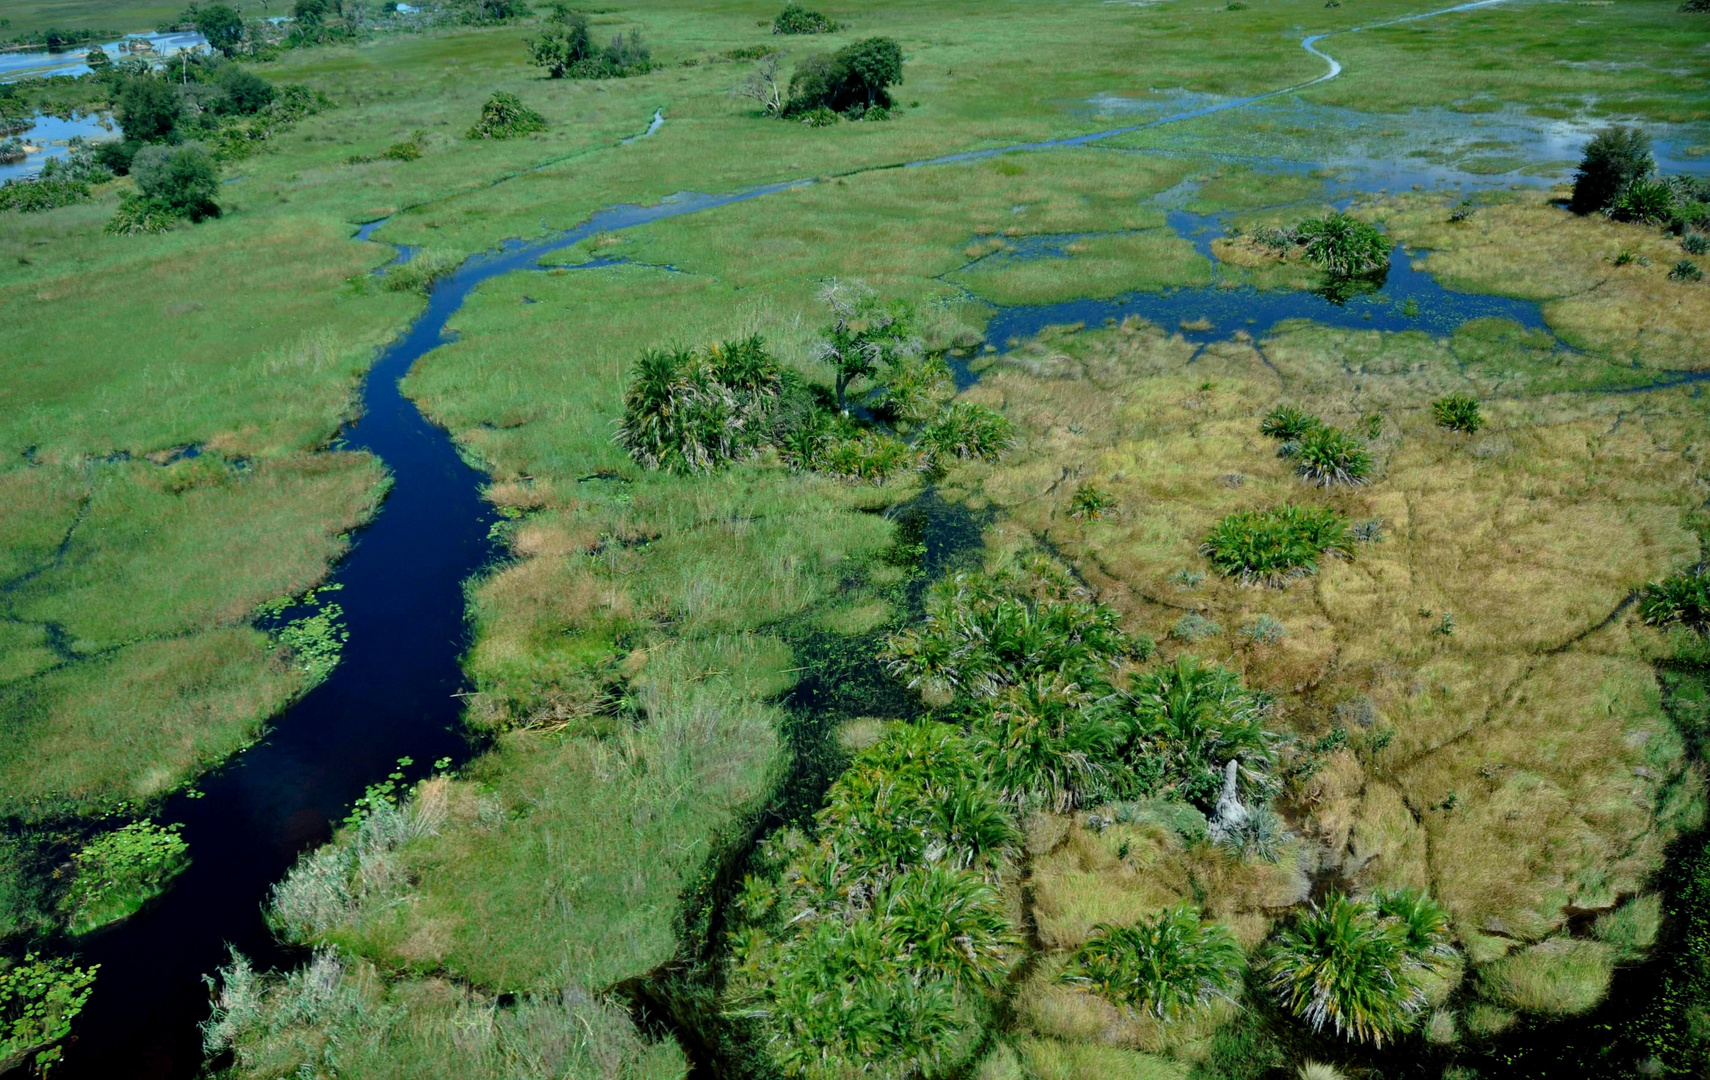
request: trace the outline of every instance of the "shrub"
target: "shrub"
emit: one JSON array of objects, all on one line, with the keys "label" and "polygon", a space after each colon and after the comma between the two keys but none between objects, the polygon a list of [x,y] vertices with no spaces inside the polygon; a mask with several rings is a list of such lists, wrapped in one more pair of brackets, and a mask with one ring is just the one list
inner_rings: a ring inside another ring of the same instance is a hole
[{"label": "shrub", "polygon": [[548,17],[545,28],[540,37],[524,40],[532,62],[545,69],[549,78],[563,78],[573,66],[594,56],[595,50],[590,37],[587,16],[583,13],[566,9],[557,9]]},{"label": "shrub", "polygon": [[1619,192],[1609,208],[1610,215],[1618,221],[1660,223],[1669,221],[1675,208],[1675,199],[1673,190],[1667,182],[1661,179],[1641,178],[1632,181]]},{"label": "shrub", "polygon": [[1100,703],[1099,711],[1125,734],[1125,757],[1136,776],[1173,788],[1177,796],[1206,810],[1217,801],[1227,761],[1237,760],[1240,787],[1261,801],[1270,789],[1277,737],[1263,726],[1271,699],[1244,686],[1236,673],[1217,664],[1205,664],[1184,653],[1171,664],[1136,679],[1128,693],[1117,694]]},{"label": "shrub", "polygon": [[1352,528],[1352,535],[1355,542],[1369,544],[1382,542],[1385,536],[1385,521],[1381,518],[1374,518],[1356,523]]},{"label": "shrub", "polygon": [[1317,573],[1319,556],[1326,554],[1351,557],[1354,548],[1344,519],[1332,509],[1286,505],[1271,510],[1241,511],[1228,515],[1215,526],[1201,548],[1223,577],[1239,577],[1242,584],[1282,585],[1291,579]]},{"label": "shrub", "polygon": [[145,821],[132,823],[89,842],[72,857],[76,875],[62,903],[72,934],[83,934],[131,914],[163,889],[168,881],[188,864],[187,845],[178,835],[177,826],[164,828]]},{"label": "shrub", "polygon": [[755,336],[698,349],[647,350],[634,368],[616,440],[639,463],[649,468],[692,472],[707,471],[754,455],[769,435],[768,419],[783,386],[780,369],[761,337]]},{"label": "shrub", "polygon": [[117,235],[135,235],[166,232],[181,220],[162,205],[151,199],[133,193],[123,196],[115,213],[103,228],[106,233]]},{"label": "shrub", "polygon": [[1691,13],[1710,12],[1710,0],[1686,0],[1680,6],[1678,10],[1682,12]]},{"label": "shrub", "polygon": [[1294,442],[1321,425],[1321,421],[1316,417],[1292,406],[1278,406],[1270,411],[1261,421],[1260,430],[1264,435],[1287,442]]},{"label": "shrub", "polygon": [[1117,764],[1118,728],[1086,709],[1091,700],[1089,693],[1059,673],[1039,674],[980,703],[971,713],[969,728],[971,743],[1006,802],[1061,811],[1106,800],[1125,782],[1111,777],[1111,764]]},{"label": "shrub", "polygon": [[506,92],[495,92],[483,106],[480,118],[467,134],[470,139],[506,139],[546,130],[546,121],[541,114],[525,106],[517,96]]},{"label": "shrub", "polygon": [[1295,228],[1270,225],[1260,225],[1253,231],[1252,238],[1255,243],[1277,255],[1284,256],[1300,243],[1300,236]]},{"label": "shrub", "polygon": [[801,123],[811,127],[827,127],[835,125],[841,118],[838,113],[825,106],[819,106],[800,114]]},{"label": "shrub", "polygon": [[221,210],[214,200],[219,188],[216,166],[206,151],[198,145],[189,144],[176,147],[153,145],[141,148],[131,163],[131,172],[140,193],[170,215],[196,221],[219,216]]},{"label": "shrub", "polygon": [[1112,494],[1089,481],[1079,484],[1071,496],[1068,504],[1070,516],[1082,520],[1102,520],[1115,515],[1119,502]]},{"label": "shrub", "polygon": [[1659,626],[1679,624],[1703,634],[1710,631],[1710,572],[1701,567],[1678,571],[1664,578],[1648,583],[1641,593],[1639,604],[1641,616],[1647,624]]},{"label": "shrub", "polygon": [[1005,417],[986,407],[972,402],[954,402],[945,406],[937,416],[921,430],[915,446],[931,456],[945,455],[964,460],[975,459],[993,461],[1014,443],[1013,428]]},{"label": "shrub", "polygon": [[26,953],[21,961],[0,971],[0,1064],[9,1068],[29,1062],[37,1075],[45,1075],[62,1056],[60,1044],[70,1033],[72,1022],[81,1011],[90,994],[99,965],[80,968],[65,958],[42,958],[34,953]]},{"label": "shrub", "polygon": [[1710,254],[1710,238],[1700,233],[1688,231],[1682,236],[1681,243],[1682,248],[1687,254],[1696,255]]},{"label": "shrub", "polygon": [[842,29],[842,25],[819,12],[807,9],[796,3],[792,2],[787,4],[772,22],[772,33],[777,34],[787,34],[791,35],[829,33]]},{"label": "shrub", "polygon": [[1271,616],[1262,614],[1242,625],[1238,631],[1242,638],[1256,645],[1273,645],[1283,640],[1286,636],[1286,626]]},{"label": "shrub", "polygon": [[1575,213],[1586,214],[1607,209],[1613,205],[1622,192],[1635,182],[1649,177],[1655,170],[1648,135],[1636,128],[1613,126],[1595,135],[1586,146],[1575,180],[1570,206]]},{"label": "shrub", "polygon": [[407,162],[420,159],[423,155],[423,149],[414,139],[390,145],[378,156],[382,159]]},{"label": "shrub", "polygon": [[1132,1009],[1169,1022],[1199,1012],[1217,998],[1231,999],[1239,986],[1246,961],[1240,947],[1228,930],[1219,924],[1202,922],[1197,908],[1185,903],[1166,908],[1127,927],[1096,926],[1093,934],[1075,954],[1060,978],[1063,982],[1085,988],[1124,1009]]},{"label": "shrub", "polygon": [[1691,260],[1682,258],[1669,272],[1668,276],[1670,280],[1682,282],[1698,282],[1703,280],[1704,275],[1702,270]]},{"label": "shrub", "polygon": [[1362,441],[1337,428],[1319,425],[1299,437],[1294,453],[1297,474],[1325,488],[1337,483],[1352,484],[1365,483],[1373,463]]},{"label": "shrub", "polygon": [[1110,607],[1097,603],[1059,565],[1039,557],[994,574],[955,573],[934,585],[927,593],[923,623],[890,636],[880,658],[890,670],[913,686],[973,697],[989,697],[1036,676],[1057,674],[1085,689],[1101,685],[1124,656],[1149,654],[1150,643],[1131,639],[1120,629],[1120,616]]},{"label": "shrub", "polygon": [[1469,395],[1452,394],[1432,402],[1433,415],[1438,426],[1450,430],[1473,434],[1482,428],[1484,422],[1478,401]]},{"label": "shrub", "polygon": [[822,330],[814,356],[833,367],[837,408],[847,415],[849,390],[858,382],[873,379],[882,367],[895,370],[923,354],[923,343],[914,332],[912,310],[903,303],[883,303],[864,283],[833,280],[822,289],[819,297],[832,314],[833,322]]},{"label": "shrub", "polygon": [[1172,627],[1170,634],[1172,638],[1190,643],[1195,643],[1222,633],[1222,627],[1214,621],[1197,613],[1188,613],[1181,616]]},{"label": "shrub", "polygon": [[1334,277],[1353,277],[1369,275],[1388,267],[1390,242],[1376,227],[1341,213],[1333,213],[1324,217],[1308,219],[1299,225],[1298,234],[1308,260]]},{"label": "shrub", "polygon": [[87,184],[76,180],[37,179],[31,182],[10,181],[0,186],[0,211],[13,210],[25,213],[40,212],[91,200],[91,193]]},{"label": "shrub", "polygon": [[1316,1033],[1327,1028],[1352,1041],[1373,1043],[1379,1046],[1411,1028],[1426,1001],[1417,977],[1427,965],[1410,941],[1409,930],[1398,918],[1386,916],[1373,904],[1336,895],[1324,906],[1298,918],[1273,939],[1265,965],[1266,984],[1284,1008],[1306,1021]]},{"label": "shrub", "polygon": [[801,64],[791,79],[789,100],[783,112],[788,116],[804,116],[821,108],[836,112],[869,110],[877,107],[888,108],[894,103],[887,88],[903,81],[903,56],[899,45],[892,38],[875,37],[852,43],[830,56],[811,56]]}]

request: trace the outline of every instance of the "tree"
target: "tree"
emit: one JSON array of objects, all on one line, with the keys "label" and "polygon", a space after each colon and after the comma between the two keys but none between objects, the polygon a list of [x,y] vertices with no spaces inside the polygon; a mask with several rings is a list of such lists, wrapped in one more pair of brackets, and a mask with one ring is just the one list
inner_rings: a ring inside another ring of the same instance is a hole
[{"label": "tree", "polygon": [[848,414],[847,392],[855,382],[873,377],[881,364],[890,365],[922,351],[921,341],[914,336],[908,310],[903,306],[882,304],[869,288],[858,282],[841,282],[834,279],[821,290],[820,298],[833,314],[833,322],[822,331],[822,340],[817,350],[818,358],[830,364],[835,371],[835,389],[838,407],[843,413]]},{"label": "tree", "polygon": [[295,21],[305,27],[319,27],[328,17],[341,13],[341,6],[337,0],[296,0],[292,9],[292,16]]},{"label": "tree", "polygon": [[766,116],[776,116],[784,107],[784,90],[777,77],[783,53],[771,53],[760,58],[754,70],[749,73],[745,80],[731,91],[732,96],[749,98],[757,100]]},{"label": "tree", "polygon": [[243,38],[243,21],[241,15],[234,9],[226,5],[216,4],[197,10],[194,21],[195,28],[207,39],[210,46],[229,58]]},{"label": "tree", "polygon": [[215,80],[224,92],[226,98],[221,104],[223,111],[243,115],[251,115],[261,110],[273,100],[275,93],[273,85],[249,70],[234,64],[221,65]]},{"label": "tree", "polygon": [[855,96],[864,97],[866,108],[891,104],[886,87],[903,82],[903,57],[899,44],[891,38],[875,37],[856,42],[839,51],[835,58],[847,74],[848,90]]},{"label": "tree", "polygon": [[590,58],[594,53],[588,30],[588,19],[585,14],[560,6],[554,9],[541,36],[525,41],[533,63],[546,69],[549,78],[563,78],[572,65]]},{"label": "tree", "polygon": [[178,91],[170,82],[150,75],[128,79],[118,94],[118,121],[127,141],[143,143],[170,141],[175,132],[181,109]]},{"label": "tree", "polygon": [[131,163],[131,172],[142,195],[158,204],[172,214],[196,221],[219,216],[220,209],[214,200],[219,184],[216,168],[210,156],[198,145],[191,144],[177,147],[154,145],[142,148]]},{"label": "tree", "polygon": [[1649,136],[1637,128],[1613,126],[1595,135],[1586,146],[1575,180],[1570,206],[1574,213],[1588,214],[1610,207],[1628,186],[1651,175],[1655,168]]}]

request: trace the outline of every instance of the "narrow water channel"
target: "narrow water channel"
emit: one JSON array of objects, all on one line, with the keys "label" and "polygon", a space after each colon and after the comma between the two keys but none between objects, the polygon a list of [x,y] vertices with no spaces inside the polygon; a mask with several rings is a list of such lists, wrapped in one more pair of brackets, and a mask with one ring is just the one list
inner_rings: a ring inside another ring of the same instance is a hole
[{"label": "narrow water channel", "polygon": [[[270,935],[260,911],[270,885],[280,879],[301,851],[323,841],[366,785],[387,774],[401,756],[413,757],[412,780],[441,756],[464,761],[471,749],[459,730],[460,655],[469,642],[462,584],[500,554],[488,537],[494,518],[479,489],[485,477],[462,460],[446,432],[425,420],[399,387],[415,360],[448,340],[447,325],[473,289],[492,277],[535,269],[541,257],[592,236],[723,206],[813,182],[799,179],[722,195],[678,195],[651,207],[621,206],[600,211],[578,228],[531,243],[514,241],[472,258],[433,286],[424,312],[379,357],[362,388],[362,415],[345,430],[340,447],[375,453],[392,473],[393,487],[378,517],[356,535],[353,549],[334,574],[350,637],[341,662],[328,679],[277,719],[269,736],[200,783],[198,794],[171,797],[158,818],[181,824],[194,861],[160,901],[131,919],[75,945],[82,962],[102,965],[98,982],[58,1075],[65,1078],[190,1078],[203,1063],[197,1023],[208,1015],[204,976],[226,961],[228,945],[268,967],[292,962]],[[1099,321],[1114,309],[1002,315],[993,324],[993,336],[1027,333],[1034,322]],[[953,162],[1017,150],[1075,146],[1137,128],[1131,127],[1067,139],[947,156],[909,165]],[[1151,127],[1276,96],[1268,94],[1150,121]],[[1275,294],[1293,317],[1314,317],[1303,294]],[[1263,297],[1235,292],[1228,300],[1246,319]],[[1482,310],[1536,325],[1513,301]],[[1151,294],[1148,304],[1177,303],[1182,294]],[[1480,0],[1431,15],[1503,2]],[[1247,325],[1219,324],[1218,338]],[[1212,314],[1184,309],[1183,319]],[[1413,280],[1397,266],[1397,282]]]}]

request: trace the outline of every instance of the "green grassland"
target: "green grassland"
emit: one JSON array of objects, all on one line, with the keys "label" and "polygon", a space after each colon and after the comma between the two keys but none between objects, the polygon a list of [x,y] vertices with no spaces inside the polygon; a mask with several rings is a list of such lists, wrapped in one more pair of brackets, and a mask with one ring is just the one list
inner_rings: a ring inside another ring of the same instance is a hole
[{"label": "green grassland", "polygon": [[[783,696],[832,639],[855,649],[904,610],[887,518],[917,487],[855,488],[764,462],[697,479],[641,473],[610,440],[628,369],[643,348],[758,334],[810,378],[821,281],[854,277],[916,303],[935,345],[976,343],[990,302],[1032,302],[1206,283],[1211,266],[1165,228],[1156,196],[1194,178],[1193,210],[1317,207],[1319,184],[1145,150],[1170,139],[1254,149],[1300,136],[1265,111],[1225,113],[1095,146],[904,170],[898,162],[1112,126],[1076,103],[1106,93],[1173,108],[1176,94],[1243,96],[1319,75],[1297,38],[1418,12],[1419,5],[1262,2],[1234,11],[1175,2],[1147,5],[873,4],[833,14],[854,26],[828,39],[787,39],[791,62],[869,33],[896,36],[909,57],[893,120],[812,128],[767,119],[726,93],[750,68],[719,53],[764,41],[771,6],[736,2],[607,9],[593,18],[596,37],[639,26],[665,67],[642,77],[596,83],[545,80],[523,60],[524,26],[447,30],[288,53],[259,71],[337,100],[232,170],[221,219],[155,237],[102,236],[123,182],[84,206],[0,218],[0,302],[8,313],[0,514],[0,666],[2,813],[24,819],[151,797],[232,752],[303,685],[249,618],[258,603],[311,586],[378,505],[385,479],[371,460],[326,450],[369,358],[421,304],[368,276],[391,252],[350,241],[356,223],[394,215],[378,236],[456,257],[578,224],[598,207],[814,176],[820,183],[595,240],[477,291],[405,388],[491,475],[514,559],[471,587],[470,719],[496,746],[462,775],[416,793],[405,839],[369,849],[352,829],[347,884],[290,934],[327,948],[316,998],[305,973],[262,991],[270,1021],[238,1038],[245,1075],[292,1075],[305,1057],[348,1045],[342,1075],[420,1075],[466,1048],[495,1076],[541,1059],[615,1075],[674,1075],[684,1062],[588,997],[661,968],[694,939],[718,868],[780,794],[799,745]],[[1279,695],[1288,732],[1317,739],[1357,700],[1390,739],[1337,751],[1285,808],[1302,842],[1279,864],[1228,864],[1160,829],[1099,830],[1078,814],[1043,815],[1026,836],[1031,968],[982,1073],[1035,1077],[1222,1075],[1246,1024],[1225,1012],[1190,1032],[1110,1017],[1099,1000],[1051,981],[1092,926],[1191,896],[1253,947],[1318,870],[1357,886],[1420,884],[1449,905],[1485,1011],[1540,1010],[1569,910],[1602,910],[1646,888],[1669,839],[1699,820],[1699,784],[1651,673],[1667,642],[1616,608],[1634,586],[1700,555],[1687,519],[1701,475],[1702,406],[1683,389],[1617,399],[1575,391],[1694,365],[1708,288],[1664,282],[1666,240],[1641,227],[1573,220],[1538,197],[1496,201],[1452,227],[1440,199],[1400,197],[1362,203],[1448,284],[1545,300],[1550,326],[1584,353],[1565,356],[1516,326],[1474,323],[1445,339],[1296,326],[1195,351],[1167,328],[1134,325],[1052,337],[1002,358],[969,396],[1005,411],[1024,440],[1003,463],[958,468],[946,489],[987,513],[992,559],[1049,540],[1130,627],[1163,639],[1183,612],[1212,616],[1226,632],[1195,647]],[[1433,106],[1701,119],[1702,31],[1667,3],[1518,3],[1326,40],[1348,73],[1306,94],[1311,103],[1375,112]],[[1171,584],[1223,512],[1303,493],[1256,426],[1277,401],[1302,402],[1339,424],[1382,414],[1375,483],[1322,498],[1358,519],[1384,518],[1388,538],[1284,591]],[[504,89],[546,114],[547,132],[498,144],[463,138],[482,101]],[[1485,397],[1492,426],[1472,439],[1435,430],[1426,404],[1451,389]],[[1107,486],[1122,508],[1110,522],[1070,519],[1065,504],[1081,479]],[[1024,237],[1087,233],[1058,259],[1015,261],[1002,248]],[[1263,612],[1288,628],[1280,645],[1245,645],[1233,629]],[[348,163],[414,135],[421,160]],[[1655,253],[1618,280],[1603,260],[1618,247]],[[1252,281],[1296,289],[1301,275],[1253,260]],[[572,1050],[543,1048],[567,1024],[586,1031]],[[190,443],[211,453],[174,463],[165,452]],[[665,127],[625,146],[658,108]]]}]

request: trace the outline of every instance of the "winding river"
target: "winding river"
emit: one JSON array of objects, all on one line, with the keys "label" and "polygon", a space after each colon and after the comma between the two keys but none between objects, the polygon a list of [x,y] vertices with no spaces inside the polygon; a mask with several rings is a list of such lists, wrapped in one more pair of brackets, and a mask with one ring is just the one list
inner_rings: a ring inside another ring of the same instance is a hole
[{"label": "winding river", "polygon": [[[466,761],[472,750],[460,730],[461,654],[469,642],[462,585],[501,554],[488,538],[495,516],[479,492],[485,476],[462,460],[447,433],[429,422],[401,392],[400,381],[419,357],[451,339],[446,327],[475,287],[496,276],[538,270],[540,258],[591,237],[752,199],[815,182],[804,178],[721,195],[679,194],[650,207],[618,206],[600,211],[576,229],[533,242],[512,241],[470,259],[433,286],[424,312],[377,358],[362,389],[362,414],[343,431],[339,448],[373,453],[388,466],[393,485],[380,514],[356,535],[353,548],[334,573],[350,636],[341,662],[328,679],[279,716],[266,738],[199,783],[199,793],[174,795],[161,810],[160,821],[181,823],[194,861],[164,897],[136,916],[79,944],[82,960],[101,964],[100,976],[59,1075],[69,1078],[191,1077],[203,1062],[197,1023],[208,1014],[204,976],[226,961],[228,945],[268,967],[297,961],[274,941],[262,918],[261,904],[301,851],[325,840],[356,797],[408,755],[412,780],[438,758]],[[1301,45],[1328,65],[1322,76],[1287,88],[1090,134],[955,154],[903,164],[912,167],[961,162],[1005,153],[1080,146],[1125,133],[1240,107],[1319,84],[1340,75],[1341,65],[1316,46],[1331,35],[1314,35]],[[1045,323],[1136,313],[1164,321],[1208,314],[1173,294],[1141,294],[1082,311],[999,312],[991,336],[1023,335]],[[1437,289],[1435,323],[1496,314],[1541,326],[1535,307],[1486,297],[1464,297]],[[1338,321],[1320,298],[1305,293],[1233,294],[1229,302],[1249,307],[1262,295],[1267,318],[1307,317]],[[1343,33],[1489,6],[1505,0],[1479,0]],[[1426,290],[1400,259],[1392,280]],[[369,223],[357,235],[366,241],[380,223]],[[666,122],[656,113],[647,135]]]}]

